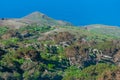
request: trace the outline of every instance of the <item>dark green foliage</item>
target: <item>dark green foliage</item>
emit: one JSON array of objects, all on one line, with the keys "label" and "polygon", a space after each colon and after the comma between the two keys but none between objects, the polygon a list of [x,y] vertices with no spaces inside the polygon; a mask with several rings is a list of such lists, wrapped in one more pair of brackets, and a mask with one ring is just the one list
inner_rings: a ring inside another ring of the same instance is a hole
[{"label": "dark green foliage", "polygon": [[41,26],[34,24],[33,25],[29,25],[23,28],[20,28],[20,31],[27,31],[31,33],[31,34],[36,33],[42,33],[53,29],[55,29],[50,26]]}]

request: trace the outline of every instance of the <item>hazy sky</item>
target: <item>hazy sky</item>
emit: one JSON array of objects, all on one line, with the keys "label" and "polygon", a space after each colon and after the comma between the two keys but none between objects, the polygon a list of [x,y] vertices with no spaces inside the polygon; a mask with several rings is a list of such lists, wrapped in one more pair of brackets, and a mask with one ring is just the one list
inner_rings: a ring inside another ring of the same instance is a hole
[{"label": "hazy sky", "polygon": [[120,27],[120,0],[0,0],[0,17],[22,17],[30,13],[35,11],[39,11],[45,14],[46,14],[51,17],[56,19],[65,20],[71,22],[76,25],[80,25],[95,24],[102,24],[115,25],[119,25]]}]

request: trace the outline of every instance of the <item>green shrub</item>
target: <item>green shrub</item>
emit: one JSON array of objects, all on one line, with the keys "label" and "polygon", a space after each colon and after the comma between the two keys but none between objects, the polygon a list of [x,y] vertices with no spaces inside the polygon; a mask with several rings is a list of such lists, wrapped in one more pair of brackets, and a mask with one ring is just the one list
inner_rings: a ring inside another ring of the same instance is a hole
[{"label": "green shrub", "polygon": [[7,32],[9,28],[5,27],[1,26],[3,27],[0,27],[0,36],[6,32]]},{"label": "green shrub", "polygon": [[66,70],[64,75],[65,75],[63,79],[64,80],[69,80],[67,79],[71,80],[75,79],[84,80],[97,80],[99,77],[100,76],[106,71],[108,70],[112,71],[118,69],[115,65],[100,63],[96,65],[92,65],[88,67],[87,67],[82,70],[79,69],[74,67],[71,68],[71,67]]},{"label": "green shrub", "polygon": [[34,33],[39,32],[44,32],[55,29],[53,28],[52,28],[49,26],[39,26],[35,24],[31,25],[29,25],[23,28],[24,27],[20,28],[21,33],[23,31],[30,31],[28,32],[33,33],[36,32]]},{"label": "green shrub", "polygon": [[48,68],[49,70],[53,69],[55,65],[53,64],[48,64]]},{"label": "green shrub", "polygon": [[5,46],[15,45],[19,42],[19,38],[9,38],[11,39],[3,40],[2,39],[2,44],[7,45]]}]

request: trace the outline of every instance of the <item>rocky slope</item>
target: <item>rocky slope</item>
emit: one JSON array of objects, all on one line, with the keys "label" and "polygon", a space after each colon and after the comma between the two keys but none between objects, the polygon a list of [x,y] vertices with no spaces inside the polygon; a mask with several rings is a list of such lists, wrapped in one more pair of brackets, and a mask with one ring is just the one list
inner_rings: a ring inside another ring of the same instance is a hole
[{"label": "rocky slope", "polygon": [[[25,22],[19,19],[15,19],[16,24],[12,25],[10,25],[14,22],[10,20],[5,20],[10,24],[5,27],[0,27],[0,80],[57,80],[110,80],[119,80],[120,72],[120,37],[116,34],[119,34],[120,28],[116,27],[111,27],[103,25],[92,25],[85,27],[63,26],[54,26],[37,24],[38,23],[31,24],[31,21],[39,22],[39,21],[45,24],[48,24],[49,19],[51,24],[56,24],[56,21],[46,16],[40,21],[39,19],[44,16],[44,14],[40,14],[37,12],[34,13],[28,16],[21,18],[23,19],[29,21],[25,23]],[[21,22],[23,27],[19,27],[17,23]],[[15,27],[14,29],[10,28],[12,27],[16,26]]]}]

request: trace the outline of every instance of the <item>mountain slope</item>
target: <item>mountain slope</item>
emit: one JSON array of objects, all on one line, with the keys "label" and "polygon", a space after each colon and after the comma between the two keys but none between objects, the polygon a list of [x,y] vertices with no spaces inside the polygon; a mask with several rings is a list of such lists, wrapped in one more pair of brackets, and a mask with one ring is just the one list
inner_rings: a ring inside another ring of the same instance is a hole
[{"label": "mountain slope", "polygon": [[[65,26],[60,26],[54,27],[48,26],[31,25],[23,27],[22,27],[16,30],[14,29],[9,29],[5,27],[0,27],[0,76],[0,80],[10,80],[8,79],[17,80],[74,80],[108,80],[108,78],[104,79],[104,76],[106,76],[106,72],[108,77],[111,76],[110,80],[114,78],[118,80],[120,79],[116,76],[120,76],[119,71],[120,73],[119,63],[120,65],[120,40],[117,40],[112,37],[104,35],[100,33],[93,32],[89,30],[84,27],[80,28],[81,27]],[[96,28],[99,32],[99,29],[104,29],[104,27]],[[93,30],[94,28],[98,26],[94,26]],[[105,28],[108,29],[109,32],[109,28]],[[114,72],[114,75],[110,75],[113,74]]]},{"label": "mountain slope", "polygon": [[56,19],[51,18],[44,14],[39,12],[34,12],[22,18],[16,18],[8,19],[4,19],[4,18],[0,20],[0,26],[7,26],[11,28],[19,28],[26,25],[36,24],[42,26],[70,26],[73,24],[64,21],[58,20],[54,20]]},{"label": "mountain slope", "polygon": [[[120,29],[119,27],[103,25],[88,25],[83,27],[65,26],[66,22],[65,22],[63,27],[63,21],[61,21],[55,20],[43,14],[38,12],[35,12],[31,14],[20,19],[1,19],[0,24],[3,26],[9,26],[7,27],[0,27],[0,80],[120,80],[120,47],[120,39],[119,35],[120,33]],[[16,28],[18,29],[13,29]]]},{"label": "mountain slope", "polygon": [[72,25],[70,23],[58,20],[56,20],[52,18],[51,18],[44,14],[39,12],[34,12],[30,14],[22,18],[22,19],[27,21],[28,20],[32,21],[33,23],[37,23],[39,25],[44,25],[57,26],[55,25],[63,26],[67,26]]}]

